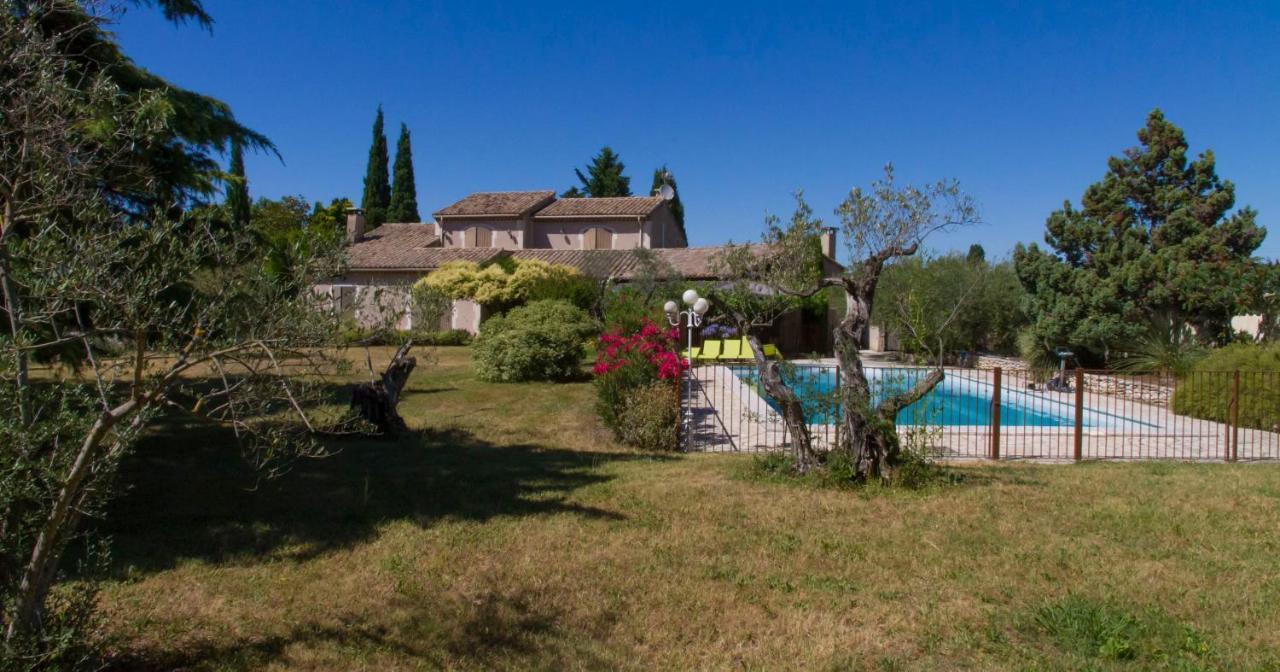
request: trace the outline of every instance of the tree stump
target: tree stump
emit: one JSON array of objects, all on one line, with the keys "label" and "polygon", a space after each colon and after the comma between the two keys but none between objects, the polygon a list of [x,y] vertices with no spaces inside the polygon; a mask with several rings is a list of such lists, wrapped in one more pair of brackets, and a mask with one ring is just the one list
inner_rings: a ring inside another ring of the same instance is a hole
[{"label": "tree stump", "polygon": [[400,395],[412,371],[416,365],[416,358],[407,355],[413,342],[408,342],[399,348],[379,380],[358,384],[353,388],[350,406],[365,420],[377,427],[380,434],[393,434],[407,430],[407,425],[398,413],[397,408]]}]

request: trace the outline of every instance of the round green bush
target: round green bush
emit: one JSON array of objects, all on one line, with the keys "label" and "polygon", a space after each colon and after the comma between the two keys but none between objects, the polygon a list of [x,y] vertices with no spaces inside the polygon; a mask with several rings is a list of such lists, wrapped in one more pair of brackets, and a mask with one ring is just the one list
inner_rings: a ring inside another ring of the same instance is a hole
[{"label": "round green bush", "polygon": [[1197,362],[1192,372],[1179,380],[1171,404],[1175,414],[1222,422],[1231,422],[1230,403],[1233,395],[1234,371],[1240,371],[1239,410],[1239,426],[1272,431],[1280,424],[1280,342],[1266,345],[1250,344],[1233,344],[1213,351]]},{"label": "round green bush", "polygon": [[544,300],[513,309],[504,315],[493,317],[484,323],[475,342],[473,354],[477,376],[483,380],[494,382],[511,382],[561,380],[578,376],[585,353],[585,340],[596,331],[596,325],[587,313],[567,302],[558,300]]},{"label": "round green bush", "polygon": [[633,390],[628,394],[620,412],[618,431],[623,442],[639,449],[653,451],[672,451],[678,448],[677,429],[680,411],[674,382],[670,380],[661,380]]}]

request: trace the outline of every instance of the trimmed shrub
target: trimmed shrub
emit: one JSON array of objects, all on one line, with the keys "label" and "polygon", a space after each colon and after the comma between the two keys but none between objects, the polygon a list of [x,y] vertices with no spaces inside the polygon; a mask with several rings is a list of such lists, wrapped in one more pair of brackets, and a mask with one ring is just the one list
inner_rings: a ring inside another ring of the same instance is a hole
[{"label": "trimmed shrub", "polygon": [[481,332],[475,341],[474,359],[477,376],[483,380],[494,382],[514,382],[569,379],[579,374],[586,340],[597,328],[595,322],[583,311],[563,300],[538,301],[511,310],[507,314],[491,318],[482,325]]},{"label": "trimmed shrub", "polygon": [[653,451],[674,451],[678,445],[677,429],[680,411],[675,383],[670,380],[660,380],[632,390],[626,394],[625,403],[619,414],[619,433],[622,441],[639,449]]},{"label": "trimmed shrub", "polygon": [[595,283],[581,274],[576,268],[565,265],[553,265],[537,259],[507,259],[483,265],[467,261],[448,262],[413,285],[415,291],[432,291],[448,298],[472,300],[500,312],[514,306],[545,300],[562,300],[583,308],[590,306],[594,301],[596,293]]},{"label": "trimmed shrub", "polygon": [[1240,371],[1239,412],[1239,426],[1272,431],[1280,424],[1280,344],[1275,343],[1267,345],[1247,344],[1233,344],[1213,351],[1196,363],[1191,374],[1180,379],[1171,402],[1173,413],[1220,422],[1231,422],[1230,403],[1233,391],[1233,371]]}]

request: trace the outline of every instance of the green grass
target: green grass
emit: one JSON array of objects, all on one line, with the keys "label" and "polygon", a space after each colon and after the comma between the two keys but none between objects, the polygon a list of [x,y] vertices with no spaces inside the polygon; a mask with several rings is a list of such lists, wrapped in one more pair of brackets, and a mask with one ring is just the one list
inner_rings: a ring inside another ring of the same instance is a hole
[{"label": "green grass", "polygon": [[479,384],[471,374],[468,349],[451,347],[415,372],[401,408],[414,432],[399,439],[337,441],[335,456],[301,463],[279,480],[257,482],[223,431],[174,424],[152,434],[120,473],[127,489],[100,527],[114,539],[113,566],[101,599],[117,668],[210,670],[565,669],[1145,670],[1280,669],[1280,468],[1272,465],[1092,464],[1059,466],[1014,464],[956,467],[954,483],[917,490],[847,490],[749,476],[752,457],[729,455],[649,456],[618,448],[592,416],[590,384]]}]

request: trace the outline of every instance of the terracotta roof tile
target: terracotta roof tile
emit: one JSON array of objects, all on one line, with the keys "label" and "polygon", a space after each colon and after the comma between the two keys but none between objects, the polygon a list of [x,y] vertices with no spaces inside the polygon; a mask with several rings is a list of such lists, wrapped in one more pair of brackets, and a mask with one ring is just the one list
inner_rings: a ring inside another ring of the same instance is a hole
[{"label": "terracotta roof tile", "polygon": [[535,219],[546,217],[611,217],[616,216],[625,217],[648,216],[664,202],[660,197],[607,197],[603,198],[562,198],[553,202],[535,213]]},{"label": "terracotta roof tile", "polygon": [[435,216],[476,216],[521,217],[550,203],[555,199],[555,191],[513,191],[511,192],[480,192],[474,193],[434,213]]},{"label": "terracotta roof tile", "polygon": [[434,233],[434,225],[396,223],[385,224],[367,233],[361,241],[347,248],[348,265],[351,270],[390,269],[432,269],[447,261],[455,259],[467,259],[478,262],[486,261],[499,255],[503,251],[496,249],[443,249],[438,238]]},{"label": "terracotta roof tile", "polygon": [[[385,224],[365,236],[364,240],[348,248],[349,267],[353,270],[432,270],[449,261],[464,260],[483,263],[505,255],[520,259],[538,259],[548,263],[573,266],[588,276],[598,278],[612,277],[621,280],[634,280],[644,267],[636,250],[569,250],[535,249],[504,250],[495,248],[442,248],[429,226],[418,224]],[[688,279],[715,279],[718,259],[726,248],[722,246],[687,248],[655,248],[648,251],[661,263],[667,264],[679,275]],[[842,268],[828,257],[826,261],[828,275],[839,273]]]}]

